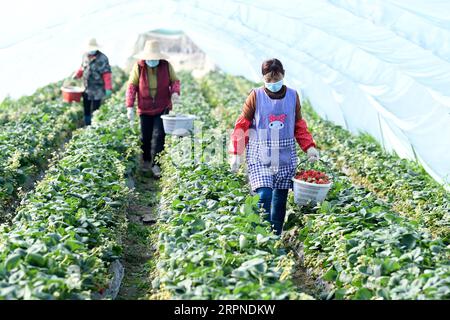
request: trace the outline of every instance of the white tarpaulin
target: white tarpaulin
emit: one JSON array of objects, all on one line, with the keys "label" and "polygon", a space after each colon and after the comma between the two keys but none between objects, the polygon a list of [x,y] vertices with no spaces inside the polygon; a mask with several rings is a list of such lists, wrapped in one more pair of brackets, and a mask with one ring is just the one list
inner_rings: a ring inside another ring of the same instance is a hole
[{"label": "white tarpaulin", "polygon": [[355,132],[368,132],[390,150],[395,150],[400,156],[419,160],[433,177],[441,183],[450,182],[450,0],[345,0],[213,1],[208,0],[110,1],[21,1],[1,4],[0,23],[2,32],[0,36],[0,99],[9,94],[16,96],[32,92],[35,88],[69,75],[78,66],[82,50],[88,37],[96,37],[102,44],[112,64],[124,65],[138,34],[156,28],[178,29],[187,33],[224,71],[259,80],[261,63],[265,58],[278,57],[285,64],[288,84],[300,91],[304,98],[309,98],[320,115]]}]

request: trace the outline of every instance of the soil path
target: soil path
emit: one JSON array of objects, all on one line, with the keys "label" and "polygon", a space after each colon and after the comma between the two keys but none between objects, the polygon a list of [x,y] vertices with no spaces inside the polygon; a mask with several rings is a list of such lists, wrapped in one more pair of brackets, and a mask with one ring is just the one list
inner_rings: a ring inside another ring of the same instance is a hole
[{"label": "soil path", "polygon": [[119,293],[116,299],[121,300],[131,300],[148,299],[148,294],[151,287],[151,279],[150,274],[153,267],[153,254],[154,250],[148,236],[152,233],[153,226],[156,221],[156,217],[154,211],[158,204],[158,183],[152,178],[150,173],[138,172],[135,181],[135,196],[129,209],[127,215],[128,222],[127,233],[124,240],[124,258],[121,260],[125,270],[124,276]]}]

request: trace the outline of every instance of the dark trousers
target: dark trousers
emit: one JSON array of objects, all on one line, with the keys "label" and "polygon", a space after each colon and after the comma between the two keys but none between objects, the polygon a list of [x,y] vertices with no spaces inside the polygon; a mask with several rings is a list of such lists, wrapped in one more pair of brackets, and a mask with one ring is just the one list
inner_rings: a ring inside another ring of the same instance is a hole
[{"label": "dark trousers", "polygon": [[143,161],[149,161],[153,166],[155,163],[155,157],[164,149],[165,135],[163,124],[163,122],[160,115],[151,116],[147,115],[141,115],[140,118],[141,132],[141,136],[143,156]]},{"label": "dark trousers", "polygon": [[274,189],[266,187],[256,189],[256,193],[260,195],[259,204],[268,214],[268,220],[272,226],[273,230],[275,230],[277,235],[281,234],[283,226],[286,213],[286,208],[288,192],[288,189]]},{"label": "dark trousers", "polygon": [[84,92],[83,97],[84,115],[85,125],[90,125],[93,111],[94,111],[100,108],[101,104],[101,100],[91,100],[89,99],[87,94],[85,93]]}]

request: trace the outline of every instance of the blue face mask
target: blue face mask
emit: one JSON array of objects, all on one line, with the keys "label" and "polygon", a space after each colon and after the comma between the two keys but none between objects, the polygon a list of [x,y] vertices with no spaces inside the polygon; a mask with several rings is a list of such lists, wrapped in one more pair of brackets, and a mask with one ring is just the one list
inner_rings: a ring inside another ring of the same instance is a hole
[{"label": "blue face mask", "polygon": [[270,91],[275,93],[276,92],[280,91],[283,85],[283,80],[280,80],[280,81],[273,83],[271,83],[265,82],[265,87]]},{"label": "blue face mask", "polygon": [[88,54],[91,55],[95,55],[97,52],[97,50],[91,50],[93,51],[88,51]]},{"label": "blue face mask", "polygon": [[153,68],[157,66],[158,66],[159,62],[159,60],[146,60],[146,64],[150,67]]}]

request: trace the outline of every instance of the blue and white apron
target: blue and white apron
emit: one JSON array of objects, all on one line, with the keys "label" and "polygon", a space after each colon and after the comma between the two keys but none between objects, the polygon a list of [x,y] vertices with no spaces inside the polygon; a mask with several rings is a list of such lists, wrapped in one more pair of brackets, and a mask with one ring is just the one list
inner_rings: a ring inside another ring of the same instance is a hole
[{"label": "blue and white apron", "polygon": [[297,95],[295,90],[288,88],[284,99],[272,99],[268,96],[263,88],[255,89],[256,95],[256,106],[255,117],[251,126],[249,136],[249,141],[246,156],[251,187],[253,191],[262,187],[268,187],[274,189],[288,189],[292,188],[292,178],[295,174],[297,163],[297,157],[295,147],[295,139],[294,135],[295,125]]}]

